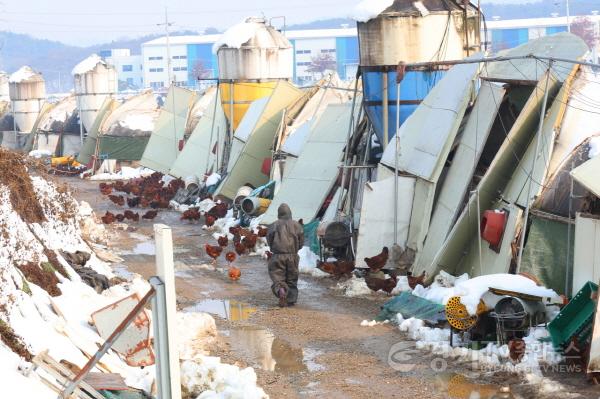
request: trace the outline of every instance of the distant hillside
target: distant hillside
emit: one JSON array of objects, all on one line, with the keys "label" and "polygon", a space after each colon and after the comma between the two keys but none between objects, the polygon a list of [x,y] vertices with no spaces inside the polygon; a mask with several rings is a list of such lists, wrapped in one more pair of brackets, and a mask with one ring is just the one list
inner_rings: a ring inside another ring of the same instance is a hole
[{"label": "distant hillside", "polygon": [[332,19],[319,20],[307,23],[299,24],[295,24],[286,26],[286,30],[293,30],[316,29],[326,29],[341,28],[342,26],[347,24],[349,27],[353,27],[357,24],[352,19],[342,18],[336,18]]},{"label": "distant hillside", "polygon": [[[0,69],[12,73],[24,65],[30,66],[44,75],[48,93],[70,91],[73,87],[73,80],[70,72],[76,64],[91,54],[104,49],[119,48],[129,48],[133,54],[139,54],[143,42],[154,39],[160,35],[150,35],[137,38],[119,40],[87,47],[70,46],[63,43],[35,38],[28,35],[0,31]],[[198,32],[186,31],[172,33],[175,34],[196,34]]]}]

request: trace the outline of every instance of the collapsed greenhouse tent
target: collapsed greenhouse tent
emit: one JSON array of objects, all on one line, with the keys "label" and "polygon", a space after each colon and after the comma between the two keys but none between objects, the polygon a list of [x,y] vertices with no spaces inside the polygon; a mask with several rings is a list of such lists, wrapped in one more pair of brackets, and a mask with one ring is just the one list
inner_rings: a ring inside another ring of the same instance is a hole
[{"label": "collapsed greenhouse tent", "polygon": [[130,98],[120,105],[115,100],[107,99],[101,108],[84,144],[82,151],[78,159],[82,163],[88,164],[92,159],[101,160],[108,159],[120,161],[139,161],[142,157],[160,111],[153,93],[149,91]]}]

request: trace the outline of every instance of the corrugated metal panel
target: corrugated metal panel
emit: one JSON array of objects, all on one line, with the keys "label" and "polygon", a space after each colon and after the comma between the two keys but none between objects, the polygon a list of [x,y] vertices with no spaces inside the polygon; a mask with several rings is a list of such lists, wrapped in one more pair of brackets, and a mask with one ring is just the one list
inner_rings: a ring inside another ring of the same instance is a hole
[{"label": "corrugated metal panel", "polygon": [[[342,152],[346,144],[347,130],[352,111],[351,104],[333,104],[328,106],[318,122],[313,128],[301,154],[289,174],[284,180],[276,196],[262,219],[262,223],[273,223],[277,218],[277,208],[282,203],[287,203],[292,210],[295,219],[301,218],[306,222],[313,220],[331,189],[338,174]],[[355,107],[359,108],[360,100]]]},{"label": "corrugated metal panel", "polygon": [[[239,156],[235,159],[230,159],[228,166],[228,173],[215,194],[219,194],[232,199],[241,185],[249,183],[257,187],[267,183],[269,177],[261,173],[261,167],[265,158],[271,158],[273,141],[281,122],[283,110],[295,102],[302,96],[303,92],[286,81],[280,81],[275,88],[258,120],[248,138]],[[238,146],[244,143],[239,139],[234,137],[234,145]],[[237,150],[232,146],[232,152]]]},{"label": "corrugated metal panel", "polygon": [[[502,192],[510,180],[517,166],[515,157],[520,159],[524,154],[528,145],[535,135],[543,99],[543,91],[546,83],[543,77],[525,105],[487,171],[478,186],[478,194],[471,196],[468,204],[462,212],[442,247],[435,257],[432,263],[428,265],[422,264],[415,268],[415,272],[420,273],[423,269],[431,276],[441,269],[454,273],[462,271],[475,271],[479,272],[475,266],[479,264],[477,246],[477,232],[478,216],[488,209],[493,209],[498,206],[497,199],[498,192]],[[506,264],[495,252],[482,244],[482,249],[485,259],[490,258],[484,264],[483,274],[487,274],[499,264]],[[510,237],[509,245],[512,240],[516,221],[513,217],[521,211],[516,206],[509,206],[509,223],[506,228],[505,238]],[[554,96],[560,84],[551,78],[548,88],[550,97]],[[507,250],[503,241],[501,257],[505,256]],[[477,195],[479,196],[480,209],[477,208]]]},{"label": "corrugated metal panel", "polygon": [[164,106],[158,118],[155,123],[154,130],[148,142],[140,162],[144,166],[167,175],[180,153],[179,146],[179,142],[183,139],[190,107],[192,106],[195,98],[195,93],[191,91],[172,85],[169,90]]},{"label": "corrugated metal panel", "polygon": [[[478,64],[464,64],[453,67],[445,76],[431,91],[415,111],[400,128],[400,141],[401,151],[398,159],[399,169],[432,182],[436,183],[470,99],[473,88],[473,79],[479,67]],[[395,137],[384,152],[381,162],[390,167],[394,167],[395,149]]]},{"label": "corrugated metal panel", "polygon": [[[190,176],[197,176],[201,181],[204,177],[204,174],[217,169],[217,158],[221,159],[223,148],[224,139],[227,133],[227,122],[223,111],[221,107],[219,97],[215,96],[211,104],[207,107],[206,112],[201,118],[184,147],[182,151],[174,162],[170,172],[172,176],[183,178]],[[217,147],[216,154],[213,150],[216,144]],[[216,106],[216,117],[213,115]]]},{"label": "corrugated metal panel", "polygon": [[[523,56],[532,54],[538,56],[551,57],[569,59],[579,59],[588,51],[588,47],[582,39],[575,35],[565,32],[550,36],[546,36],[526,43],[512,49],[504,51],[498,53],[498,55],[509,56]],[[482,78],[499,81],[524,81],[537,82],[540,77],[543,76],[548,66],[547,62],[541,62],[534,59],[524,59],[520,60],[513,60],[509,62],[495,62],[490,64],[482,73]],[[553,63],[553,69],[561,82],[565,80],[574,65],[569,63],[559,62]]]},{"label": "corrugated metal panel", "polygon": [[474,169],[478,162],[506,91],[501,86],[486,82],[483,82],[476,101],[460,139],[451,165],[437,200],[426,240],[423,249],[417,255],[416,264],[424,265],[430,264],[450,231],[460,211],[460,207],[471,180]]},{"label": "corrugated metal panel", "polygon": [[600,156],[596,156],[596,157],[589,160],[583,164],[576,168],[571,171],[571,174],[576,181],[585,187],[597,196],[600,197],[600,180],[599,176],[600,172]]},{"label": "corrugated metal panel", "polygon": [[[366,183],[363,192],[363,199],[361,209],[360,222],[356,253],[356,267],[365,267],[364,258],[378,254],[384,246],[391,247],[394,242],[394,220],[392,216],[394,212],[394,176],[379,181]],[[413,201],[416,178],[400,176],[398,180],[398,186],[399,198],[397,203],[398,207],[398,244],[403,247],[407,241],[411,216],[411,205]]]},{"label": "corrugated metal panel", "polygon": [[597,282],[600,280],[600,220],[590,217],[578,213],[576,217],[574,253],[573,278],[572,292],[575,293],[588,281]]}]

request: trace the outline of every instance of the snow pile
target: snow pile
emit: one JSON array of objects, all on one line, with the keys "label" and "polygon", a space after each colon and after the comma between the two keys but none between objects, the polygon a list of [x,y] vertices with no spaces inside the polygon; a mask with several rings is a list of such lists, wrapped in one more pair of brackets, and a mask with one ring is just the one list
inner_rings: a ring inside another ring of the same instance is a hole
[{"label": "snow pile", "polygon": [[436,280],[432,285],[426,288],[420,285],[413,290],[413,294],[431,301],[445,305],[452,296],[460,296],[461,303],[465,306],[470,315],[475,315],[478,304],[483,295],[490,287],[522,293],[536,296],[553,298],[559,296],[554,290],[539,286],[532,280],[521,275],[501,274],[484,275],[469,279],[466,273],[455,280],[449,288]]},{"label": "snow pile", "polygon": [[344,295],[350,297],[354,297],[368,295],[372,293],[371,289],[367,285],[364,279],[353,276],[349,279],[336,285],[335,289],[342,290]]},{"label": "snow pile", "polygon": [[216,399],[233,398],[256,399],[268,398],[265,392],[256,385],[257,381],[256,373],[250,367],[243,369],[233,365],[223,364],[218,357],[203,356],[192,360],[187,360],[182,363],[181,368],[182,383],[192,395],[198,399]]},{"label": "snow pile", "polygon": [[127,114],[123,120],[118,121],[119,126],[123,128],[133,130],[133,131],[138,130],[144,132],[152,132],[154,129],[155,121],[155,117],[154,113],[133,113],[131,114]]},{"label": "snow pile", "polygon": [[99,181],[122,180],[127,180],[144,177],[150,176],[154,171],[150,169],[142,167],[134,168],[122,166],[120,171],[115,173],[102,173],[94,175],[89,178],[90,180]]},{"label": "snow pile", "polygon": [[87,73],[91,71],[99,64],[107,65],[97,54],[93,54],[85,59],[75,66],[72,71],[72,75],[81,75]]},{"label": "snow pile", "polygon": [[299,272],[301,273],[308,274],[314,277],[325,277],[330,275],[317,268],[318,255],[311,251],[310,247],[305,246],[298,251],[299,259]]},{"label": "snow pile", "polygon": [[407,276],[399,276],[397,279],[397,283],[395,288],[392,290],[391,294],[393,295],[397,295],[405,291],[410,291],[412,290],[410,286],[409,285]]},{"label": "snow pile", "polygon": [[208,176],[205,183],[207,187],[208,187],[218,184],[221,179],[221,175],[215,172]]},{"label": "snow pile", "polygon": [[254,36],[258,30],[265,27],[264,19],[257,17],[249,17],[242,22],[231,27],[224,32],[214,44],[212,50],[215,55],[219,49],[224,46],[231,48],[240,48]]},{"label": "snow pile", "polygon": [[37,76],[39,76],[39,74],[34,71],[31,67],[27,66],[23,66],[17,71],[12,74],[9,79],[9,83],[21,83],[21,82],[29,80]]},{"label": "snow pile", "polygon": [[600,155],[600,136],[596,136],[589,139],[589,147],[588,156],[590,159]]},{"label": "snow pile", "polygon": [[388,324],[389,322],[389,320],[385,320],[381,322],[374,320],[369,321],[367,320],[363,320],[360,324],[360,326],[369,327],[371,327],[379,325]]},{"label": "snow pile", "polygon": [[378,16],[382,12],[393,4],[395,0],[364,0],[357,4],[354,8],[350,16],[353,19],[358,22],[366,22]]},{"label": "snow pile", "polygon": [[198,198],[196,202],[190,205],[185,204],[181,204],[173,200],[170,201],[170,207],[176,211],[182,213],[192,208],[198,208],[201,213],[206,212],[216,205],[216,204],[212,199],[208,198],[201,200]]},{"label": "snow pile", "polygon": [[38,159],[52,156],[52,151],[48,150],[31,150],[28,155],[31,157],[36,158]]},{"label": "snow pile", "polygon": [[217,330],[214,318],[207,313],[191,312],[178,312],[178,327],[177,332],[178,334],[180,359],[192,359],[197,356],[208,354],[208,346],[213,343],[217,335]]},{"label": "snow pile", "polygon": [[529,378],[537,378],[538,383],[542,378],[540,365],[557,365],[561,360],[560,355],[554,351],[551,343],[538,341],[548,335],[544,328],[531,328],[529,335],[524,338],[525,344],[525,352],[520,362],[514,364],[509,356],[510,352],[507,345],[498,346],[494,343],[489,343],[486,347],[479,350],[474,350],[460,345],[461,341],[460,335],[454,333],[453,340],[455,347],[449,345],[450,331],[449,327],[444,329],[427,327],[423,321],[415,318],[404,319],[401,314],[397,314],[397,321],[400,331],[406,332],[409,338],[416,341],[416,349],[426,350],[445,359],[449,358],[472,362],[482,369],[502,370],[507,372],[524,374]]}]

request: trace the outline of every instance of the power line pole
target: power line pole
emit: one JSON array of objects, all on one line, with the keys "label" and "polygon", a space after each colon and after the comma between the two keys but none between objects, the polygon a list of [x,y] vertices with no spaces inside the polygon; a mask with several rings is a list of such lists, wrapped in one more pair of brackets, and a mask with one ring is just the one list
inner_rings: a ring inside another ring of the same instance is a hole
[{"label": "power line pole", "polygon": [[171,65],[170,44],[169,27],[175,24],[173,22],[169,22],[168,15],[168,11],[166,6],[165,9],[165,22],[156,25],[160,26],[164,26],[165,28],[166,37],[167,55],[167,70],[169,86],[172,82],[171,73]]},{"label": "power line pole", "polygon": [[567,28],[568,32],[571,32],[570,17],[570,13],[569,0],[566,0],[566,10],[567,24]]}]

